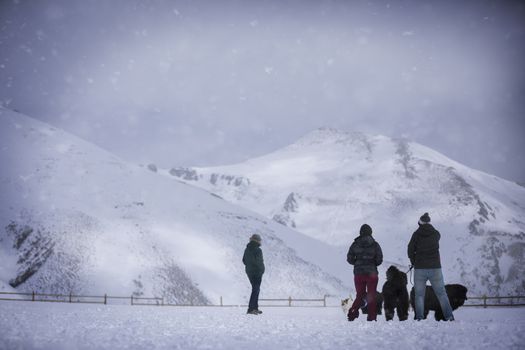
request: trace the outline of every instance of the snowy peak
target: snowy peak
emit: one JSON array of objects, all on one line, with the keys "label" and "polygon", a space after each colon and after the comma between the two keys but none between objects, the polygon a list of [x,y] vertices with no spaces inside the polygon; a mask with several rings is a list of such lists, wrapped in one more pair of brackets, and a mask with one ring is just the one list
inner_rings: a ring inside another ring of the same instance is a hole
[{"label": "snowy peak", "polygon": [[311,132],[302,137],[293,144],[298,146],[327,144],[325,145],[340,144],[352,144],[360,141],[365,140],[369,137],[365,134],[360,132],[351,132],[343,131],[336,129],[332,128],[322,127]]},{"label": "snowy peak", "polygon": [[440,164],[447,166],[460,166],[462,165],[450,159],[442,154],[422,145],[415,143],[403,138],[391,138],[381,135],[373,135],[360,132],[353,132],[343,131],[332,128],[320,128],[305,135],[289,146],[277,151],[273,153],[282,154],[289,150],[297,153],[306,152],[320,153],[343,160],[348,159],[356,160],[361,159],[371,162],[371,161],[385,163],[395,158],[407,171],[410,166],[410,162],[416,159],[425,160]]},{"label": "snowy peak", "polygon": [[[307,134],[288,146],[282,149],[272,153],[268,157],[276,153],[281,156],[306,154],[313,155],[317,155],[323,157],[327,155],[333,158],[334,154],[338,157],[361,157],[367,160],[371,160],[375,145],[387,139],[382,136],[375,136],[369,135],[359,132],[347,132],[329,128],[320,128]],[[266,155],[261,158],[266,158]]]}]

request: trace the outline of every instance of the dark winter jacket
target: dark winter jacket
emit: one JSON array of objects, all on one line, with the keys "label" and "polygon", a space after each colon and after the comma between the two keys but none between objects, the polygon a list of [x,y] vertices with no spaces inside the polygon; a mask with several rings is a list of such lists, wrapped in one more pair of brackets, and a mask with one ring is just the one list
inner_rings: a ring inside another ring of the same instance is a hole
[{"label": "dark winter jacket", "polygon": [[408,256],[412,265],[417,269],[428,269],[441,268],[439,248],[440,233],[430,224],[422,224],[413,234],[408,245]]},{"label": "dark winter jacket", "polygon": [[260,243],[254,241],[250,241],[247,245],[242,260],[245,266],[245,270],[248,276],[255,278],[259,278],[264,274],[265,269],[262,251],[260,247]]},{"label": "dark winter jacket", "polygon": [[354,265],[354,275],[369,275],[378,273],[377,266],[381,265],[383,258],[381,247],[374,239],[371,235],[361,235],[356,238],[350,247],[346,257],[349,264]]}]

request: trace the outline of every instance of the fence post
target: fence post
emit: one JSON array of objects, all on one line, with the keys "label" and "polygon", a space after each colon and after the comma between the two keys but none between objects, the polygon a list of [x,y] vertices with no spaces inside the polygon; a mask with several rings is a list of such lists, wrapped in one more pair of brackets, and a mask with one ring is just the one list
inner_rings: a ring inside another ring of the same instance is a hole
[{"label": "fence post", "polygon": [[69,303],[73,302],[72,301],[72,292],[70,292],[69,295]]},{"label": "fence post", "polygon": [[161,301],[161,305],[164,306],[164,297],[162,297]]},{"label": "fence post", "polygon": [[223,298],[224,297],[220,296],[220,305],[222,308],[223,304]]},{"label": "fence post", "polygon": [[290,308],[292,303],[292,298],[290,295],[288,299],[289,305]]},{"label": "fence post", "polygon": [[104,294],[104,305],[107,305],[107,294]]},{"label": "fence post", "polygon": [[326,299],[327,295],[325,294],[323,297],[323,307],[326,307]]},{"label": "fence post", "polygon": [[133,295],[131,295],[131,305],[133,305]]},{"label": "fence post", "polygon": [[483,302],[484,308],[487,308],[487,296],[485,295],[483,295]]},{"label": "fence post", "polygon": [[35,301],[35,291],[33,291],[32,294],[32,301]]}]

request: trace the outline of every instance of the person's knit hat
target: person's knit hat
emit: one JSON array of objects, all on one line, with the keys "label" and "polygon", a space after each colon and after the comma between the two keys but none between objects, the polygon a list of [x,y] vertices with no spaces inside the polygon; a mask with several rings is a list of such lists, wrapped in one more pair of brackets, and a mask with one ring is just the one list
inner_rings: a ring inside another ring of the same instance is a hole
[{"label": "person's knit hat", "polygon": [[421,225],[425,224],[429,224],[431,221],[431,219],[428,213],[424,213],[420,218],[418,223]]},{"label": "person's knit hat", "polygon": [[261,243],[261,239],[262,240],[260,235],[258,234],[254,234],[250,237],[250,241],[254,241],[260,243]]},{"label": "person's knit hat", "polygon": [[368,235],[372,235],[372,228],[367,224],[363,224],[360,229],[360,235],[363,236]]}]

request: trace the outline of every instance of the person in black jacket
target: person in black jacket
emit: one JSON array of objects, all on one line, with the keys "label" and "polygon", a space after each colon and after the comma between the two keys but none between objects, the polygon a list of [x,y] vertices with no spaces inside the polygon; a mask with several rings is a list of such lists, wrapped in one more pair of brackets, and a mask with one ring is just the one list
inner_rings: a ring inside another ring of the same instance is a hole
[{"label": "person in black jacket", "polygon": [[414,232],[408,245],[408,256],[414,269],[415,313],[415,320],[422,320],[424,317],[424,302],[426,287],[426,281],[430,280],[431,285],[439,301],[445,321],[454,321],[452,309],[445,289],[443,276],[441,266],[439,248],[440,233],[431,225],[431,220],[428,213],[424,213],[418,222],[419,228]]},{"label": "person in black jacket", "polygon": [[245,270],[251,284],[252,288],[247,314],[252,314],[257,315],[263,313],[258,308],[258,302],[260,287],[265,269],[262,251],[260,247],[261,245],[261,237],[257,234],[253,234],[250,238],[250,240],[246,247],[242,260],[245,266]]},{"label": "person in black jacket", "polygon": [[347,315],[350,322],[359,316],[359,309],[362,305],[363,301],[366,295],[368,308],[368,321],[375,321],[377,316],[376,301],[376,292],[378,281],[378,272],[377,267],[382,263],[383,257],[380,245],[376,242],[372,236],[372,230],[369,225],[365,224],[360,227],[360,236],[356,238],[350,247],[347,256],[347,260],[349,264],[354,265],[354,281],[357,295]]}]

